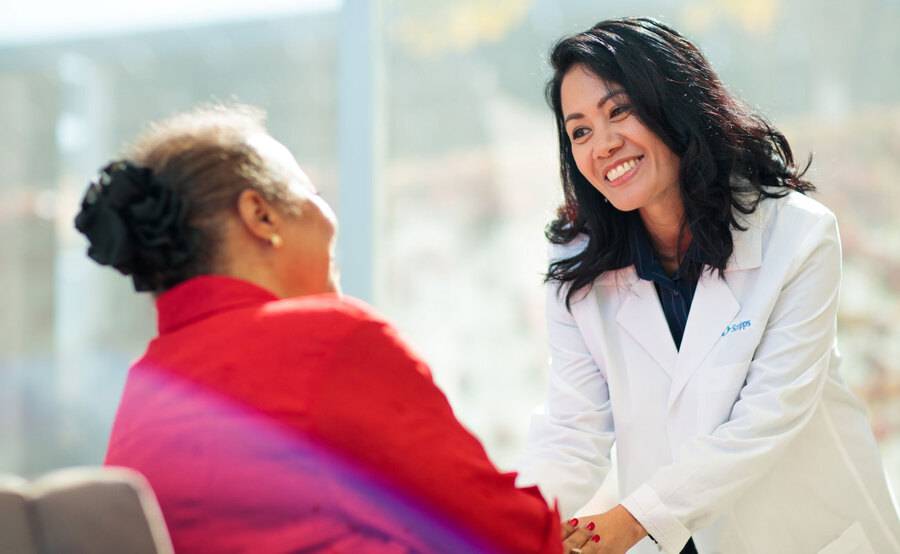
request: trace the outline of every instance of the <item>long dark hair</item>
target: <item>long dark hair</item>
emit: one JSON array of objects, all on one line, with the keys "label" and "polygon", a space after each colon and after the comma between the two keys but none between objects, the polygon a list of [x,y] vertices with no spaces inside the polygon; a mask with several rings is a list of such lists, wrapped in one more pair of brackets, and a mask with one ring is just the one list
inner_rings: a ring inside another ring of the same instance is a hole
[{"label": "long dark hair", "polygon": [[650,18],[624,18],[600,22],[588,30],[560,40],[551,51],[550,59],[554,74],[546,88],[546,96],[556,118],[564,202],[544,233],[553,244],[566,244],[582,234],[587,236],[587,245],[575,256],[550,263],[545,280],[569,285],[565,303],[569,307],[573,294],[591,283],[604,272],[630,265],[628,213],[614,209],[577,169],[564,123],[560,94],[562,79],[573,66],[581,65],[605,81],[620,85],[626,92],[637,117],[680,158],[679,183],[687,224],[701,260],[685,259],[685,273],[697,277],[705,264],[721,275],[733,250],[731,229],[744,230],[736,218],[736,212],[750,215],[764,198],[781,197],[793,189],[804,193],[815,189],[804,177],[812,157],[802,169],[795,166],[792,151],[785,136],[760,116],[751,112],[728,92],[697,47],[671,28]]}]

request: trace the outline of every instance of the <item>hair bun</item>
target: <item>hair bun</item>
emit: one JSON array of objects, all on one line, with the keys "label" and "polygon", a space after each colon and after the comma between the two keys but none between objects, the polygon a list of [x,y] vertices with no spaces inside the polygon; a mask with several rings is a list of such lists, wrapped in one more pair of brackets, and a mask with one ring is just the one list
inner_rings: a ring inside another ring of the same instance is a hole
[{"label": "hair bun", "polygon": [[125,275],[131,275],[137,291],[160,290],[162,275],[182,266],[192,258],[192,249],[188,239],[183,205],[177,194],[170,188],[162,185],[154,178],[152,170],[124,161],[114,161],[102,169],[97,182],[91,183],[82,201],[81,210],[75,219],[75,227],[89,239],[88,256],[100,264],[111,266]]}]

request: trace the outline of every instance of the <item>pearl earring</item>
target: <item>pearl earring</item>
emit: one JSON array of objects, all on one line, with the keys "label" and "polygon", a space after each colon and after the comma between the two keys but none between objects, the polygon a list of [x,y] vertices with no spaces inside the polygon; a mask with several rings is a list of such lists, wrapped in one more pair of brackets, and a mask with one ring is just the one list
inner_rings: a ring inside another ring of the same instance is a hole
[{"label": "pearl earring", "polygon": [[275,234],[270,237],[269,241],[273,248],[280,248],[283,243],[282,239],[279,234]]}]

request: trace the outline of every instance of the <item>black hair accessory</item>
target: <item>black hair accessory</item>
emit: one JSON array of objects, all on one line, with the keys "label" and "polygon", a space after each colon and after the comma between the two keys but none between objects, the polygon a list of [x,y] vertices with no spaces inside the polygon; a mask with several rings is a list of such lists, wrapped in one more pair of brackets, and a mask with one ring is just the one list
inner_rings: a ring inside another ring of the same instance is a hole
[{"label": "black hair accessory", "polygon": [[82,201],[81,210],[75,219],[75,227],[89,239],[88,256],[100,264],[111,266],[123,274],[132,276],[136,291],[160,291],[165,284],[163,275],[171,273],[192,259],[193,254],[185,223],[185,211],[180,198],[172,189],[161,184],[154,178],[152,170],[138,166],[128,161],[115,161],[103,168],[97,181],[90,184]]}]

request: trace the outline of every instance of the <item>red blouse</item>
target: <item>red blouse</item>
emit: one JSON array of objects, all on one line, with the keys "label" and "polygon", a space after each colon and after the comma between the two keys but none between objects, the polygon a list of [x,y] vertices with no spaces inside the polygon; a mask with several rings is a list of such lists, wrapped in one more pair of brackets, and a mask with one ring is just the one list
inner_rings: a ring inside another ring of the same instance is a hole
[{"label": "red blouse", "polygon": [[428,368],[398,337],[396,331],[362,303],[331,294],[280,300],[269,292],[245,281],[206,275],[186,282],[158,297],[159,335],[131,368],[111,436],[106,464],[131,467],[143,473],[154,487],[177,552],[352,552],[356,553],[471,552],[561,553],[558,515],[548,507],[536,489],[515,489],[513,473],[502,474],[492,465],[479,442],[457,422],[446,399],[432,381]]}]

